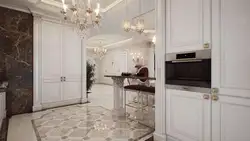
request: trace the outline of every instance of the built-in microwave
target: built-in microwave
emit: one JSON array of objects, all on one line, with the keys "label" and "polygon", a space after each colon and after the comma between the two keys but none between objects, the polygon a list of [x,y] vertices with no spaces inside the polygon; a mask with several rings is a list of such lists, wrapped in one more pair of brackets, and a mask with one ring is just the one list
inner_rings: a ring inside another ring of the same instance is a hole
[{"label": "built-in microwave", "polygon": [[211,88],[211,50],[204,50],[202,51],[190,52],[186,53],[174,54],[167,54],[166,56],[165,69],[165,74],[166,78],[165,79],[165,83],[170,85],[174,85],[189,86],[207,88]]}]

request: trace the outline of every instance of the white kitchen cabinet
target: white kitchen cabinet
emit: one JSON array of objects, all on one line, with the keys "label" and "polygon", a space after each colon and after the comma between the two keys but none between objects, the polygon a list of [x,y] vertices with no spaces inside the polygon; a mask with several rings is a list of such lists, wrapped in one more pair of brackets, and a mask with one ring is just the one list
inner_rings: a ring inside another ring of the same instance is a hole
[{"label": "white kitchen cabinet", "polygon": [[250,0],[212,0],[212,41],[213,39],[212,47],[212,87],[216,90],[213,94],[215,98],[212,103],[212,137],[213,141],[250,141],[250,121],[249,123],[250,115],[250,73],[249,56],[250,50],[249,46],[250,28]]},{"label": "white kitchen cabinet", "polygon": [[211,110],[211,103],[210,96],[209,94],[205,94],[193,92],[177,90],[169,89],[166,90],[167,98],[167,126],[167,133],[170,137],[178,139],[176,140],[187,141],[210,141],[211,139],[211,131],[210,133],[211,125],[211,120],[210,116]]},{"label": "white kitchen cabinet", "polygon": [[[41,30],[42,42],[41,55],[40,62],[42,63],[41,68],[41,94],[42,104],[44,107],[51,107],[58,106],[66,104],[70,104],[75,101],[80,101],[81,97],[82,89],[82,56],[81,39],[73,29],[73,28],[68,26],[52,22],[46,21],[42,21],[42,32]],[[58,104],[54,104],[52,103],[60,103]]]},{"label": "white kitchen cabinet", "polygon": [[250,141],[250,120],[249,122],[250,116],[250,99],[239,98],[235,97],[225,96],[219,96],[219,97],[218,101],[213,101],[212,104],[212,140],[215,141]]},{"label": "white kitchen cabinet", "polygon": [[[211,42],[211,15],[211,0],[167,0],[167,9],[166,14],[167,18],[166,25],[166,38],[167,36],[166,42],[167,44],[166,53],[171,53],[191,51],[207,49],[206,46],[204,49],[204,44]],[[208,48],[210,48],[209,46],[208,44]]]}]

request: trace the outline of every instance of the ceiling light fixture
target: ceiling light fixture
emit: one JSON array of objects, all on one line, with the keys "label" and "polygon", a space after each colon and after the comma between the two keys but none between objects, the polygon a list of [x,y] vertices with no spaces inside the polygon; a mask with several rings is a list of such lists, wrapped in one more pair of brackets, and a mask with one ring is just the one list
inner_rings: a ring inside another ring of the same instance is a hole
[{"label": "ceiling light fixture", "polygon": [[100,11],[100,3],[98,2],[95,3],[96,7],[94,8],[92,8],[93,2],[92,4],[91,0],[87,0],[87,3],[86,0],[72,0],[72,3],[70,4],[65,4],[65,0],[62,0],[62,4],[63,4],[61,13],[64,15],[64,20],[68,20],[74,23],[76,26],[77,31],[81,37],[83,37],[85,36],[88,29],[95,27],[100,25],[101,18]]},{"label": "ceiling light fixture", "polygon": [[[133,31],[135,31],[141,34],[143,33],[145,29],[144,20],[144,19],[139,16],[139,18],[136,23],[135,25],[132,25],[130,21],[128,19],[128,7],[127,0],[126,1],[126,20],[124,20],[123,25],[123,27],[124,31],[128,32]],[[142,4],[141,0],[139,0],[139,13],[140,11],[139,15],[142,15]]]},{"label": "ceiling light fixture", "polygon": [[107,49],[102,46],[102,42],[100,40],[100,44],[99,47],[95,47],[93,51],[94,51],[94,55],[100,58],[101,59],[106,55],[107,51]]}]

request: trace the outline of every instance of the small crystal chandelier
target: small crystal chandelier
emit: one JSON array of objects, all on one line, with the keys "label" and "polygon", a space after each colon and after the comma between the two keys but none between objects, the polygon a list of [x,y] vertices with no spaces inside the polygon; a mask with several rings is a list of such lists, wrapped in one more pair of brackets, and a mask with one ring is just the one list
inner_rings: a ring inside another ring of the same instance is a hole
[{"label": "small crystal chandelier", "polygon": [[[143,33],[145,29],[144,21],[141,17],[140,19],[140,15],[138,16],[139,18],[137,21],[135,26],[133,25],[131,25],[130,20],[129,22],[128,17],[127,17],[126,18],[126,20],[124,20],[123,25],[123,27],[124,31],[128,32],[133,31],[135,31],[141,34]],[[139,2],[139,8],[140,14],[142,13],[141,6],[142,5],[141,0],[139,0],[140,4]],[[129,15],[128,14],[128,7],[127,0],[126,1],[126,16],[127,16]]]},{"label": "small crystal chandelier", "polygon": [[60,12],[64,15],[64,20],[73,22],[75,24],[77,31],[80,35],[85,35],[88,28],[89,29],[100,25],[101,18],[100,11],[100,3],[98,2],[97,1],[96,6],[93,10],[91,0],[87,0],[87,3],[86,0],[72,0],[72,4],[65,4],[65,0],[62,0],[63,8],[64,9]]},{"label": "small crystal chandelier", "polygon": [[100,42],[100,47],[95,47],[93,51],[94,51],[94,55],[99,57],[101,59],[106,55],[107,51],[107,49],[101,46],[102,43]]}]

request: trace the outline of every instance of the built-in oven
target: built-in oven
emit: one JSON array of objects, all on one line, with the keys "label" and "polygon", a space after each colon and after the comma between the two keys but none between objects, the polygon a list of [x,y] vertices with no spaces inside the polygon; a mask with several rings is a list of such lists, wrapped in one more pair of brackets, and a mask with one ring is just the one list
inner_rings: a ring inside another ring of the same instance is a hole
[{"label": "built-in oven", "polygon": [[202,50],[204,51],[199,51],[186,53],[174,54],[167,54],[166,56],[165,69],[165,77],[166,75],[165,83],[169,85],[186,86],[196,87],[207,88],[211,88],[211,50]]}]

